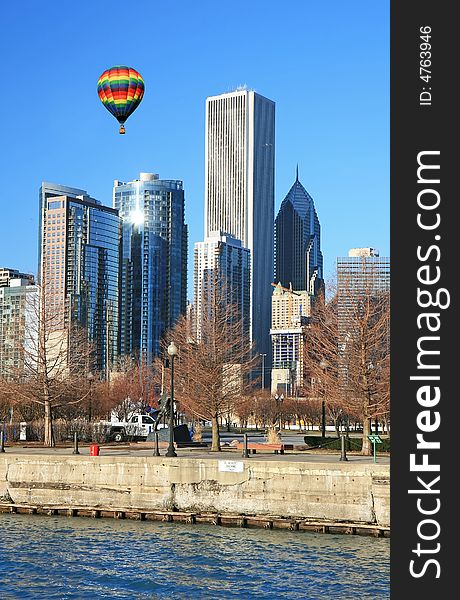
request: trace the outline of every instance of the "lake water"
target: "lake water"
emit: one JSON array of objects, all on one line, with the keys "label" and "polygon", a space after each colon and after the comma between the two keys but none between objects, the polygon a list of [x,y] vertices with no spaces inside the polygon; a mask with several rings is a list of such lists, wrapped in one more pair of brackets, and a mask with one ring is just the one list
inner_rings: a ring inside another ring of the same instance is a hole
[{"label": "lake water", "polygon": [[343,598],[366,599],[389,599],[389,539],[355,536],[252,529],[233,529],[216,526],[99,519],[0,514],[0,596],[1,600],[22,599],[82,599],[86,600],[107,599],[246,599],[327,600]]}]

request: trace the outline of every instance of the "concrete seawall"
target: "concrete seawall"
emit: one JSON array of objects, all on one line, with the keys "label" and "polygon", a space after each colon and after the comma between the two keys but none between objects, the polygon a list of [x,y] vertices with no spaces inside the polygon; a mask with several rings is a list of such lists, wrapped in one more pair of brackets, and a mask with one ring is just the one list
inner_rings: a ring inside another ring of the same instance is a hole
[{"label": "concrete seawall", "polygon": [[97,507],[101,508],[250,514],[255,515],[275,515],[333,522],[350,522],[390,527],[389,465],[344,462],[335,464],[260,459],[226,460],[207,458],[182,457],[178,458],[117,456],[54,456],[20,455],[9,452],[0,456],[0,504],[27,504],[41,506]]}]

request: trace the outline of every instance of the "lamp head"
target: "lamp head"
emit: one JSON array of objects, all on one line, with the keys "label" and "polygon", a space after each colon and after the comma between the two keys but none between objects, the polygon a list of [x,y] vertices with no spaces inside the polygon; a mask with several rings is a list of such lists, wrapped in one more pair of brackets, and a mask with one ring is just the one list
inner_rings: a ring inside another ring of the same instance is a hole
[{"label": "lamp head", "polygon": [[178,351],[177,347],[173,341],[169,344],[169,345],[167,349],[169,356],[173,357],[177,356],[178,352]]}]

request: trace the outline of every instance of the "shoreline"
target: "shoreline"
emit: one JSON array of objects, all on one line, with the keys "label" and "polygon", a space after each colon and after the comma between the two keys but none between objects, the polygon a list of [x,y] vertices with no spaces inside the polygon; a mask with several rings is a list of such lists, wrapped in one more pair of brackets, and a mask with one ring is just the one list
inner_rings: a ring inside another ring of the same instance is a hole
[{"label": "shoreline", "polygon": [[142,521],[157,521],[173,523],[200,524],[209,524],[218,526],[238,528],[258,528],[291,531],[303,531],[328,534],[361,535],[382,538],[390,538],[390,527],[348,522],[346,523],[327,521],[315,521],[307,519],[291,519],[275,515],[264,515],[203,513],[156,511],[146,511],[132,508],[82,507],[37,506],[0,503],[0,514],[20,514],[93,518],[101,518],[124,519]]},{"label": "shoreline", "polygon": [[61,454],[57,452],[36,453],[11,452],[0,454],[0,512],[55,514],[147,520],[183,521],[193,523],[207,522],[231,526],[350,533],[370,531],[371,535],[390,537],[390,464],[375,464],[356,459],[341,463],[333,456],[316,457],[312,460],[295,454],[254,456],[250,458],[242,458],[234,453],[224,452],[218,456],[182,451],[174,458],[142,456],[137,449],[135,454],[124,455],[104,449],[104,454],[98,456]]}]

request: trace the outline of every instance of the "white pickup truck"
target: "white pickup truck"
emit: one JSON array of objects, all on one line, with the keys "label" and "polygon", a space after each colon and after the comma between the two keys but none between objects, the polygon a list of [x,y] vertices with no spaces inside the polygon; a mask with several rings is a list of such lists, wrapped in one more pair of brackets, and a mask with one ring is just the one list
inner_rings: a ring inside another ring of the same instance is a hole
[{"label": "white pickup truck", "polygon": [[106,434],[109,439],[116,442],[121,442],[128,439],[133,440],[145,439],[152,430],[155,422],[151,415],[143,414],[133,414],[128,421],[105,421],[101,423],[108,428]]}]

